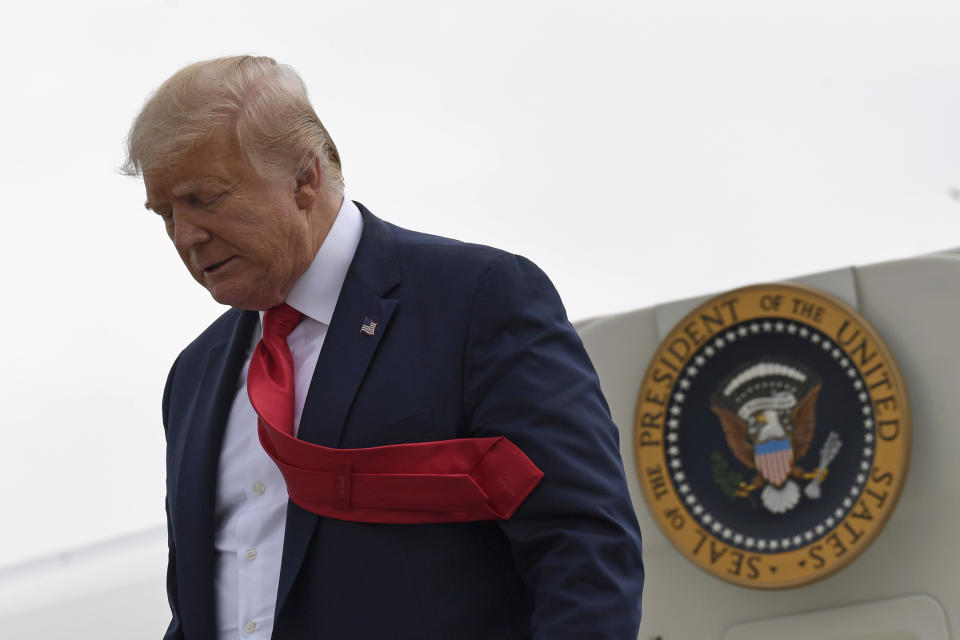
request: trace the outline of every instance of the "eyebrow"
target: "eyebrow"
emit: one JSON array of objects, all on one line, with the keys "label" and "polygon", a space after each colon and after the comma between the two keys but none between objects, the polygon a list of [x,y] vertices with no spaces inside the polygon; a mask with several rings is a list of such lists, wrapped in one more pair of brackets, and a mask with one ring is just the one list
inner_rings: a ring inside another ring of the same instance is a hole
[{"label": "eyebrow", "polygon": [[218,178],[210,176],[211,177],[204,177],[186,181],[175,185],[171,190],[172,195],[176,197],[182,197],[189,194],[206,187],[210,186],[214,183],[220,183],[223,181]]},{"label": "eyebrow", "polygon": [[[210,186],[216,183],[222,183],[225,187],[225,183],[219,178],[211,176],[185,181],[178,184],[170,191],[174,197],[181,197],[196,191],[202,188]],[[158,204],[149,199],[144,203],[144,207],[149,210],[154,210]]]}]

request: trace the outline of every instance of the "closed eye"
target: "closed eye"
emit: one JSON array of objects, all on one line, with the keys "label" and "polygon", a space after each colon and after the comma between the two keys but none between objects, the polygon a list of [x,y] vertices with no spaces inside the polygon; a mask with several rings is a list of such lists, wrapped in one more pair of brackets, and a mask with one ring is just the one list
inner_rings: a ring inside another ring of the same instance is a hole
[{"label": "closed eye", "polygon": [[191,205],[203,207],[211,207],[217,204],[225,197],[226,193],[224,192],[211,197],[205,198],[194,196],[190,196],[190,201]]}]

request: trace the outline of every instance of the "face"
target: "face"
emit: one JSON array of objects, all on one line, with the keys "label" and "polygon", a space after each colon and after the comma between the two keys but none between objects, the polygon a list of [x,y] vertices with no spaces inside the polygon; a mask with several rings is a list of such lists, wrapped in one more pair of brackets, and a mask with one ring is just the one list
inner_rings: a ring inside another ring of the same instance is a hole
[{"label": "face", "polygon": [[220,303],[243,309],[266,309],[283,302],[292,285],[309,266],[319,246],[310,204],[293,176],[287,184],[263,179],[240,151],[232,134],[220,130],[207,142],[191,151],[181,163],[172,169],[146,176],[147,206],[163,219],[166,231],[191,274]]}]

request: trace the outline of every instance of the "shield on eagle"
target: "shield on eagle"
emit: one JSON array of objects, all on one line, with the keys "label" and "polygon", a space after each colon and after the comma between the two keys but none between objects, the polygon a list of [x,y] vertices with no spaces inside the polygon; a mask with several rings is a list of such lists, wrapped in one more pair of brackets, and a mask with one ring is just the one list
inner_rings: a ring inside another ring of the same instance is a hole
[{"label": "shield on eagle", "polygon": [[755,459],[757,468],[766,480],[775,486],[780,486],[786,481],[792,468],[793,458],[793,450],[789,438],[777,438],[755,445]]}]

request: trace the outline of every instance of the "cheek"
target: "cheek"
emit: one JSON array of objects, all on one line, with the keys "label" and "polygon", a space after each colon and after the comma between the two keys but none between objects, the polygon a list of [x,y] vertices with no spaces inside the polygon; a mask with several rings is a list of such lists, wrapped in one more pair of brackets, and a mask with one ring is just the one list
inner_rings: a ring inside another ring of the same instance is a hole
[{"label": "cheek", "polygon": [[201,272],[195,270],[191,263],[188,256],[183,253],[179,254],[184,265],[190,275],[192,279],[204,286],[206,286],[203,276]]},{"label": "cheek", "polygon": [[253,239],[255,244],[271,262],[275,263],[278,267],[301,261],[308,244],[308,231],[288,211],[276,211],[268,229]]}]

